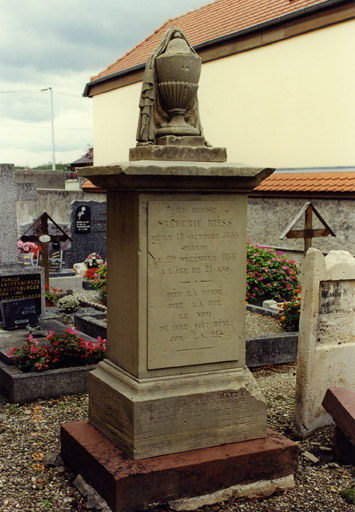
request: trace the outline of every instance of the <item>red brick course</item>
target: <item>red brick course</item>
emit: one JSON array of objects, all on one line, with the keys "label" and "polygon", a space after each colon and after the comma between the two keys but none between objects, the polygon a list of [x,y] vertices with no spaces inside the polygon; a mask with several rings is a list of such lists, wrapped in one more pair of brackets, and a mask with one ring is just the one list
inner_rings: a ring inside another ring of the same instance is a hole
[{"label": "red brick course", "polygon": [[139,510],[154,502],[208,494],[236,485],[284,477],[296,473],[298,461],[298,448],[296,444],[288,440],[281,435],[269,430],[267,438],[140,460],[132,460],[86,421],[63,424],[61,431],[62,456],[65,463],[76,473],[80,473],[87,482],[99,492],[115,512]]}]

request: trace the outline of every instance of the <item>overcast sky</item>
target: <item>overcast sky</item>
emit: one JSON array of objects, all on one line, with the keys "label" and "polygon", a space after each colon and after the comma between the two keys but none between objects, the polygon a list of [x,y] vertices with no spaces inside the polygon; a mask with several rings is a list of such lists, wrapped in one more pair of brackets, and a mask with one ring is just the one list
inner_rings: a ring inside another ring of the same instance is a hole
[{"label": "overcast sky", "polygon": [[40,90],[51,87],[53,91],[55,148],[56,162],[71,162],[82,156],[93,142],[92,127],[92,100],[82,97],[83,90],[90,78],[111,64],[162,24],[169,18],[174,17],[206,4],[208,0],[20,0],[0,0],[0,162],[33,167],[52,161],[51,101],[50,92]]}]

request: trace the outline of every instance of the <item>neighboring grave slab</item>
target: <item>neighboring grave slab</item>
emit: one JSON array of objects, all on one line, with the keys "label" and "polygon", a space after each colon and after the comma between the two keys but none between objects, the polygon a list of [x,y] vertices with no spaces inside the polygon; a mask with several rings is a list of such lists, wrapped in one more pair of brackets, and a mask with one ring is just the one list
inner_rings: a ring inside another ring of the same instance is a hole
[{"label": "neighboring grave slab", "polygon": [[72,241],[70,254],[68,257],[70,267],[85,260],[90,253],[95,252],[99,254],[104,260],[107,254],[106,243],[106,202],[88,201],[73,201],[71,204],[71,233]]},{"label": "neighboring grave slab", "polygon": [[2,234],[0,246],[0,266],[12,264],[17,264],[17,238],[16,225],[17,227],[16,215],[17,185],[15,181],[15,175],[14,166],[11,164],[0,164],[0,212],[1,232]]},{"label": "neighboring grave slab", "polygon": [[35,326],[38,322],[38,318],[36,304],[35,299],[18,299],[20,300],[1,301],[1,313],[5,331],[6,330],[18,329],[23,328],[27,325]]},{"label": "neighboring grave slab", "polygon": [[43,310],[44,312],[45,302],[44,293],[42,293],[44,286],[44,282],[43,269],[36,267],[23,267],[19,265],[15,266],[0,267],[0,303],[3,301],[15,301],[25,299],[33,299],[35,306],[37,315],[40,315]]},{"label": "neighboring grave slab", "polygon": [[4,301],[26,299],[34,299],[36,303],[36,311],[39,315],[44,309],[44,291],[43,270],[37,267],[25,266],[18,262],[17,237],[16,200],[32,200],[36,198],[35,189],[33,183],[26,183],[16,184],[14,166],[11,164],[0,164],[0,222],[2,229],[2,237],[0,247],[0,302]]},{"label": "neighboring grave slab", "polygon": [[343,387],[355,390],[355,259],[347,251],[331,251],[325,258],[318,249],[310,249],[307,253],[302,270],[302,302],[298,346],[298,359],[296,389],[295,427],[298,432],[304,435],[318,428],[332,423],[332,419],[322,406],[322,400],[328,388]]},{"label": "neighboring grave slab", "polygon": [[332,388],[327,390],[326,394],[322,403],[324,407],[332,416],[336,424],[334,439],[334,451],[337,459],[342,463],[355,465],[355,392],[348,389],[338,388]]}]

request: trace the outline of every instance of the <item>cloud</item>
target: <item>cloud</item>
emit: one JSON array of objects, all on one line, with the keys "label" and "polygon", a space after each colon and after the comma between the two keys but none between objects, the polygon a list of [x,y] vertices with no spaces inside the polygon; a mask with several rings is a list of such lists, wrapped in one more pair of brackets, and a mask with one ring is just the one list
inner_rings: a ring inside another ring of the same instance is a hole
[{"label": "cloud", "polygon": [[[0,162],[35,165],[50,161],[52,148],[47,148],[50,137],[51,116],[49,92],[39,92],[44,88],[52,87],[54,94],[55,133],[58,144],[58,160],[73,154],[73,161],[86,152],[88,142],[92,142],[92,103],[90,99],[81,97],[85,86],[92,76],[97,74],[146,37],[166,20],[207,3],[203,0],[150,0],[135,0],[128,2],[121,0],[106,0],[102,2],[94,0],[24,0],[20,2],[0,1],[0,17],[1,21],[0,42]],[[19,93],[13,91],[27,91]]]}]

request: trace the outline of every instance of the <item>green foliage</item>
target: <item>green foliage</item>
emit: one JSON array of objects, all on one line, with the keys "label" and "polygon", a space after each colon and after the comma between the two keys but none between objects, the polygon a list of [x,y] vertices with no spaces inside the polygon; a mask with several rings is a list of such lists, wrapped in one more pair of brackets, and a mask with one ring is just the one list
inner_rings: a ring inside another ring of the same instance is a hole
[{"label": "green foliage", "polygon": [[296,265],[294,260],[285,258],[283,252],[277,251],[271,248],[248,242],[247,245],[247,282],[246,301],[251,303],[260,298],[269,298],[278,301],[282,301],[289,298],[294,290],[299,288],[298,278],[299,270]]},{"label": "green foliage", "polygon": [[299,331],[299,322],[301,306],[300,288],[294,290],[290,301],[282,304],[277,304],[280,308],[279,313],[277,319],[281,325],[284,331]]},{"label": "green foliage", "polygon": [[[70,163],[56,163],[56,170],[59,171],[67,171],[69,168],[70,170]],[[52,162],[48,162],[50,163],[40,165],[33,168],[33,170],[52,170]]]},{"label": "green foliage", "polygon": [[350,489],[345,489],[345,490],[341,492],[341,495],[347,503],[351,504],[355,504],[355,488],[348,488]]}]

